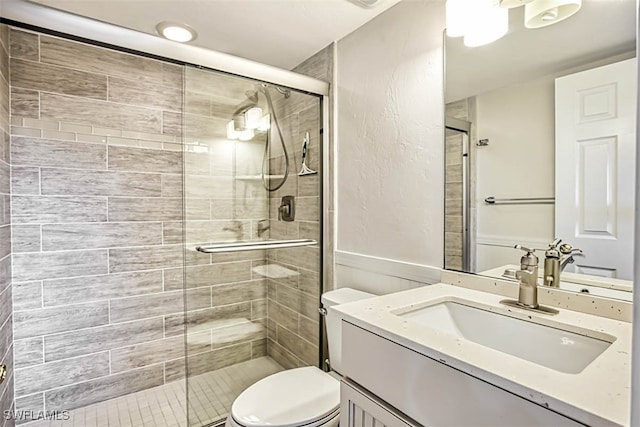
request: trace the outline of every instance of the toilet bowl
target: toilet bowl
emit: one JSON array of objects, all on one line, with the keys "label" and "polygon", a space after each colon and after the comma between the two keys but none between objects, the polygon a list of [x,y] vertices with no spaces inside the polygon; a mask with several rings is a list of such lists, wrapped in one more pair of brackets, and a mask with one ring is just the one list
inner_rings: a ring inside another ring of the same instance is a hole
[{"label": "toilet bowl", "polygon": [[322,303],[326,311],[326,324],[330,359],[332,372],[328,373],[313,366],[292,369],[273,374],[255,383],[239,395],[233,403],[225,427],[264,427],[268,426],[291,427],[337,427],[339,423],[339,407],[340,403],[339,384],[341,361],[341,316],[333,309],[337,305],[373,297],[375,295],[348,288],[342,288],[322,294]]}]

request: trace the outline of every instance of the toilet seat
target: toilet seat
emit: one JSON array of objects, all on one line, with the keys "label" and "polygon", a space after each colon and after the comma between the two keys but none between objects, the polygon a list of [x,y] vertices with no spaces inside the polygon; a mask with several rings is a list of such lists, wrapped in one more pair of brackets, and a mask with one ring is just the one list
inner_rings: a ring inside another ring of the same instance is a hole
[{"label": "toilet seat", "polygon": [[340,402],[339,391],[339,381],[328,374],[315,367],[303,367],[280,372],[267,377],[257,382],[241,393],[232,405],[230,417],[238,426],[247,427],[279,426],[284,427],[309,427],[322,426],[337,417]]}]

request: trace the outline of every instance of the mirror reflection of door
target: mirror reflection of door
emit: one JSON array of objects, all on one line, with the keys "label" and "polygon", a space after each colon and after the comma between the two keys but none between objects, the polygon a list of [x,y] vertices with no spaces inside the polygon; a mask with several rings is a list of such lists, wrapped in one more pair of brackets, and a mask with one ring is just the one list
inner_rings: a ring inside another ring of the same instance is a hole
[{"label": "mirror reflection of door", "polygon": [[[562,274],[562,283],[591,284],[604,288],[631,290],[630,271],[633,260],[631,245],[634,202],[632,198],[635,169],[633,152],[635,136],[625,130],[614,130],[605,127],[615,123],[634,128],[633,120],[621,117],[622,106],[616,104],[616,118],[609,122],[602,119],[613,104],[612,93],[635,104],[636,88],[615,80],[594,80],[566,95],[577,105],[567,108],[576,135],[565,135],[560,112],[555,111],[561,89],[555,82],[565,81],[588,70],[607,69],[611,64],[622,63],[636,57],[636,0],[583,0],[580,11],[567,19],[545,27],[532,30],[524,26],[523,8],[509,9],[509,31],[503,38],[477,48],[465,46],[462,38],[445,37],[445,93],[446,117],[462,118],[470,123],[468,169],[469,215],[461,227],[454,222],[451,199],[446,201],[445,268],[459,269],[461,260],[452,253],[462,243],[452,226],[468,230],[467,265],[462,265],[462,270],[502,278],[506,269],[518,269],[521,253],[513,248],[515,244],[536,248],[542,267],[546,249],[556,237],[586,252],[584,257],[574,256],[574,264],[567,264]],[[583,94],[584,126],[576,125],[579,93]],[[602,87],[614,83],[616,91],[605,91]],[[464,117],[457,117],[465,105],[469,106]],[[452,191],[452,182],[447,182],[447,190]],[[488,144],[478,144],[479,140],[487,140]],[[562,151],[566,142],[569,151]],[[493,204],[491,197],[501,201]]]},{"label": "mirror reflection of door", "polygon": [[634,58],[555,79],[556,153],[556,188],[555,234],[564,238],[583,251],[583,256],[577,257],[572,265],[568,265],[565,271],[622,279],[631,280],[633,272],[632,260],[634,227],[636,96],[636,59]]}]

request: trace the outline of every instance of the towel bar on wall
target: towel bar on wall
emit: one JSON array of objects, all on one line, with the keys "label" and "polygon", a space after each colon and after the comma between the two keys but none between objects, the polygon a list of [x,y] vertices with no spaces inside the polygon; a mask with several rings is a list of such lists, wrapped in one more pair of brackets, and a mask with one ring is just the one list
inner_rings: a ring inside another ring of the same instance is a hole
[{"label": "towel bar on wall", "polygon": [[499,199],[491,196],[484,199],[485,203],[490,205],[503,204],[555,204],[555,198],[551,197],[543,198],[533,197],[535,198],[507,198]]},{"label": "towel bar on wall", "polygon": [[205,253],[213,253],[232,252],[269,249],[277,249],[297,247],[316,245],[318,242],[312,239],[290,239],[288,240],[273,240],[251,241],[232,242],[216,243],[208,245],[197,246],[195,250]]}]

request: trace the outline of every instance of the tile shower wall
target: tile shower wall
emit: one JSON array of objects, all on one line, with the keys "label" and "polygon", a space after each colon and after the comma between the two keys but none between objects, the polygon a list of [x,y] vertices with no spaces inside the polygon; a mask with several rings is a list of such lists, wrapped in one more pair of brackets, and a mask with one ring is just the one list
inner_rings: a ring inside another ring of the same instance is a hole
[{"label": "tile shower wall", "polygon": [[[297,273],[295,281],[272,282],[271,305],[268,309],[266,280],[258,268],[267,263],[264,251],[209,256],[192,250],[198,242],[258,238],[258,224],[273,217],[273,205],[255,175],[260,171],[264,141],[235,145],[226,140],[223,126],[253,83],[200,70],[187,69],[185,105],[182,101],[182,67],[18,29],[10,30],[11,77],[11,130],[13,235],[13,285],[17,408],[23,410],[59,410],[70,409],[184,378],[183,258],[186,254],[186,291],[189,374],[195,375],[267,354],[268,346],[273,357],[287,367],[317,363],[320,248],[271,252],[267,258]],[[291,164],[295,173],[299,166],[302,137],[307,129],[312,135],[307,164],[319,171],[319,104],[299,94],[279,106],[294,153]],[[319,183],[318,176],[303,177],[294,190],[299,199],[295,235],[319,239]],[[187,252],[183,252],[183,158],[185,167],[185,200]],[[324,56],[303,63],[310,70],[328,65]],[[271,221],[271,238],[293,234]],[[182,128],[187,145],[182,153]]]},{"label": "tile shower wall", "polygon": [[[227,139],[226,126],[238,106],[247,99],[244,92],[255,89],[253,80],[187,67],[185,75],[185,199],[187,252],[195,259],[211,259],[211,264],[186,267],[186,286],[191,292],[212,291],[212,307],[199,307],[197,296],[187,294],[187,305],[190,309],[187,319],[188,361],[189,377],[266,355],[266,284],[263,277],[255,272],[254,268],[264,263],[265,251],[253,251],[207,255],[194,251],[198,244],[266,237],[257,235],[258,222],[267,218],[267,200],[261,181],[257,180],[261,165],[264,143],[261,138],[251,141],[232,141]],[[196,413],[193,418],[207,419],[207,415],[192,407]],[[200,346],[203,338],[207,344],[206,350]]]},{"label": "tile shower wall", "polygon": [[9,46],[8,27],[0,23],[0,362],[8,367],[7,379],[0,385],[0,425],[6,426],[14,424],[5,418],[5,411],[11,410],[14,401],[13,350],[13,330],[11,272],[11,248],[12,242],[11,233],[10,196],[10,157],[9,92]]},{"label": "tile shower wall", "polygon": [[[267,251],[268,263],[280,266],[278,277],[268,278],[268,354],[286,368],[319,364],[319,335],[320,273],[322,252],[319,246],[273,250]],[[277,115],[283,126],[283,135],[291,154],[290,165],[292,173],[282,188],[270,194],[269,204],[270,212],[270,235],[271,239],[294,238],[308,238],[321,241],[321,211],[320,174],[301,176],[297,175],[301,168],[302,147],[305,133],[309,131],[310,139],[307,154],[307,165],[311,170],[321,171],[321,104],[318,98],[292,91],[290,99],[277,98],[274,102]],[[331,82],[333,49],[330,45],[293,70]],[[292,222],[277,221],[281,196],[292,195],[296,197],[296,219]],[[283,170],[284,161],[280,151],[274,147],[271,160],[272,174]]]},{"label": "tile shower wall", "polygon": [[[446,130],[445,139],[445,162],[446,166],[445,183],[445,258],[444,267],[450,269],[463,270],[463,163],[463,133]],[[469,137],[470,141],[475,141],[475,98],[470,98],[446,104],[446,116],[472,122],[472,127]],[[474,198],[470,197],[470,230],[475,229],[475,215]],[[470,233],[470,241],[469,256],[472,263],[475,258],[475,240],[474,233]],[[475,180],[470,176],[468,190],[472,195],[475,185]],[[475,170],[473,162],[475,157],[471,155],[470,164],[471,171]],[[475,271],[473,264],[470,271]]]},{"label": "tile shower wall", "polygon": [[[171,125],[182,108],[182,67],[19,29],[9,30],[11,65],[11,122],[14,332],[16,409],[21,410],[68,410],[179,379],[184,369],[182,265],[183,255],[180,234],[173,231],[182,218],[182,149],[180,128]],[[211,308],[211,288],[189,289],[188,294],[200,309]],[[210,259],[189,257],[188,264],[208,264]],[[209,348],[210,343],[203,339],[198,348]]]}]

